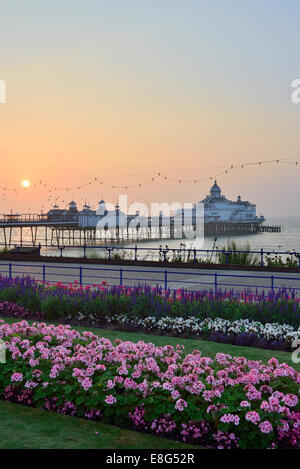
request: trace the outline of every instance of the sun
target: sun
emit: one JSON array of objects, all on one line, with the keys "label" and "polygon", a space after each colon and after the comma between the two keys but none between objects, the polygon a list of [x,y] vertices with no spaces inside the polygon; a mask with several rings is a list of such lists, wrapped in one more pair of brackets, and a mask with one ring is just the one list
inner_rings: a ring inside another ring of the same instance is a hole
[{"label": "sun", "polygon": [[28,188],[30,185],[30,181],[28,180],[23,180],[21,184],[23,187],[24,188]]}]

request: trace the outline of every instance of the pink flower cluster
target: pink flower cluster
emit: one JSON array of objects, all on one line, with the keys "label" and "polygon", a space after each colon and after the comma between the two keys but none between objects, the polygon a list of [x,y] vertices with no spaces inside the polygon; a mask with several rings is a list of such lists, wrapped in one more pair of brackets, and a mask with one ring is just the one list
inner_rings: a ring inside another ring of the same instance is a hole
[{"label": "pink flower cluster", "polygon": [[[229,423],[234,423],[235,426],[239,425],[240,419],[238,415],[234,415],[229,413],[224,415],[220,418],[220,420],[221,422],[231,424]],[[247,415],[246,418],[247,420]]]},{"label": "pink flower cluster", "polygon": [[259,426],[261,432],[267,434],[272,432],[273,430],[272,424],[268,421],[264,421],[260,423]]},{"label": "pink flower cluster", "polygon": [[13,373],[11,377],[11,381],[14,382],[22,382],[23,380],[23,374],[21,373]]},{"label": "pink flower cluster", "polygon": [[105,402],[110,405],[111,405],[116,403],[117,401],[117,399],[112,395],[108,395],[107,397],[106,395]]},{"label": "pink flower cluster", "polygon": [[247,421],[251,422],[255,425],[257,425],[260,421],[260,415],[255,411],[251,411],[247,413],[245,417]]},{"label": "pink flower cluster", "polygon": [[[259,447],[298,447],[300,436],[300,417],[298,393],[300,381],[300,373],[286,364],[281,364],[274,358],[266,364],[241,357],[234,357],[219,352],[214,359],[205,357],[197,350],[184,356],[182,347],[163,346],[157,347],[151,343],[123,341],[117,340],[113,343],[109,339],[99,337],[90,332],[80,333],[69,326],[34,323],[31,327],[25,320],[10,325],[0,320],[0,339],[4,340],[8,358],[3,366],[0,383],[0,397],[29,405],[41,405],[48,410],[54,410],[66,414],[98,419],[105,417],[106,421],[198,444],[222,448],[244,447],[255,443]],[[248,439],[249,432],[255,432],[256,438]]]}]

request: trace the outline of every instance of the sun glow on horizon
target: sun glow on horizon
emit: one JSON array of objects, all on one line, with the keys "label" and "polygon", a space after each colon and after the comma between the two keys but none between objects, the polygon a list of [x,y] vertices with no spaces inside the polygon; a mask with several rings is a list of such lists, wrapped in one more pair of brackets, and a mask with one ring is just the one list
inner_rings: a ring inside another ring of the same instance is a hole
[{"label": "sun glow on horizon", "polygon": [[28,188],[30,185],[30,181],[28,180],[23,180],[21,184],[23,188]]}]

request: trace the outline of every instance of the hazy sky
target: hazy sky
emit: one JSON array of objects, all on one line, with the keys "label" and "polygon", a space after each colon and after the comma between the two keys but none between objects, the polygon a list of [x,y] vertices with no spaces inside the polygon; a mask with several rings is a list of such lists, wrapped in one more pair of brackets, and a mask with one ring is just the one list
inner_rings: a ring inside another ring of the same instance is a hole
[{"label": "hazy sky", "polygon": [[[0,213],[12,208],[21,211],[36,211],[42,207],[46,210],[56,196],[61,207],[73,197],[81,205],[85,199],[93,205],[102,197],[115,202],[119,191],[97,185],[79,190],[51,192],[49,201],[48,190],[32,187],[18,192],[4,191],[3,187],[19,187],[22,179],[29,179],[33,184],[41,180],[60,187],[82,184],[96,177],[112,184],[129,184],[139,182],[160,171],[171,177],[200,178],[219,172],[220,168],[231,164],[277,158],[300,157],[300,106],[291,103],[291,81],[300,77],[300,2],[296,0],[104,0],[1,0],[0,5],[0,78],[7,82],[7,104],[0,104]],[[236,171],[218,180],[227,197],[235,199],[238,194],[257,204],[257,210],[267,216],[300,214],[298,209],[300,194],[300,165],[279,164]],[[158,179],[155,183],[127,192],[130,200],[193,202],[201,199],[208,193],[211,183],[179,184]]]}]

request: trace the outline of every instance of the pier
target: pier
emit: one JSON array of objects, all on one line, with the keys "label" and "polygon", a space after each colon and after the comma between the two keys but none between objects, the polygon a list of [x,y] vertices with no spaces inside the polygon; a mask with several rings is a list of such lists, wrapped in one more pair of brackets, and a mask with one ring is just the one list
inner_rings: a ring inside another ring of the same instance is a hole
[{"label": "pier", "polygon": [[[28,241],[34,246],[40,243],[46,246],[75,246],[114,243],[123,243],[137,241],[179,239],[186,238],[190,239],[189,235],[196,229],[194,221],[190,220],[189,224],[182,223],[182,227],[178,227],[178,222],[172,217],[166,222],[162,214],[157,218],[157,222],[153,227],[149,216],[146,226],[141,226],[138,222],[134,228],[129,225],[135,216],[129,215],[126,226],[117,224],[114,229],[104,226],[102,230],[89,226],[81,226],[78,219],[49,219],[48,214],[10,214],[0,217],[0,230],[2,231],[4,244],[6,248],[16,244],[22,245]],[[204,236],[217,236],[253,234],[260,232],[280,232],[282,227],[265,225],[259,222],[209,222],[204,224]],[[184,226],[183,236],[180,235]]]},{"label": "pier", "polygon": [[264,225],[259,222],[209,222],[205,224],[205,235],[209,236],[214,235],[232,235],[253,234],[261,232],[281,232],[281,226],[277,225]]},{"label": "pier", "polygon": [[271,226],[267,225],[261,225],[259,228],[259,232],[281,232],[281,226],[277,225]]}]

